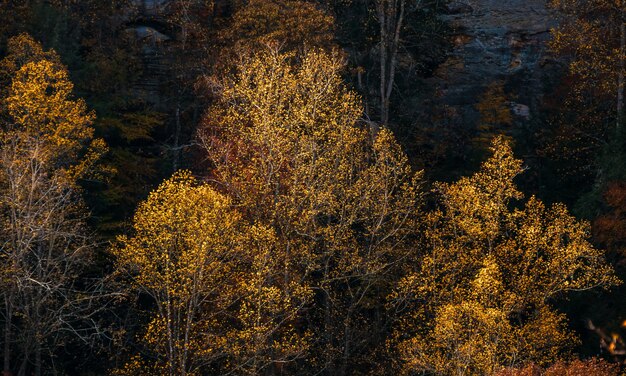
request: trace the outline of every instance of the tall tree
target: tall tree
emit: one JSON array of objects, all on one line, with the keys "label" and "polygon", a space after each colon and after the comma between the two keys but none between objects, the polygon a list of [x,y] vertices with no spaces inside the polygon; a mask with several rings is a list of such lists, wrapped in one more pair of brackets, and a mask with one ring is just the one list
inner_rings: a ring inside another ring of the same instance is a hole
[{"label": "tall tree", "polygon": [[162,46],[171,57],[167,65],[166,85],[161,88],[161,92],[168,98],[171,122],[171,137],[170,144],[172,168],[174,172],[181,167],[182,150],[189,147],[188,141],[192,138],[199,120],[203,101],[202,95],[194,90],[199,79],[207,74],[208,68],[207,62],[211,57],[211,29],[215,4],[213,0],[181,0],[164,3],[164,8],[159,14],[173,31],[170,43],[166,46]]},{"label": "tall tree", "polygon": [[395,339],[402,369],[407,372],[426,372],[443,375],[470,374],[491,374],[505,367],[517,366],[532,361],[544,365],[554,362],[574,339],[566,328],[564,315],[557,312],[552,305],[554,299],[568,292],[585,290],[600,286],[611,286],[617,282],[612,269],[604,260],[604,252],[596,249],[588,242],[589,232],[587,223],[578,221],[568,213],[564,205],[556,204],[549,208],[532,196],[522,208],[510,210],[511,201],[523,198],[512,180],[522,171],[522,162],[513,157],[510,146],[501,136],[493,141],[492,155],[481,167],[480,172],[451,184],[438,184],[441,206],[429,215],[426,224],[426,249],[413,271],[402,280],[392,298],[392,306],[405,311],[407,316],[399,322]]},{"label": "tall tree", "polygon": [[315,339],[309,359],[316,372],[339,375],[351,372],[368,361],[368,353],[380,345],[386,329],[384,307],[375,295],[386,289],[390,278],[405,258],[408,238],[413,234],[420,197],[420,174],[413,173],[392,134],[386,128],[375,134],[358,122],[362,110],[356,95],[345,87],[339,74],[343,64],[339,57],[313,50],[297,57],[269,50],[260,53],[239,65],[237,75],[224,83],[221,99],[209,112],[201,137],[213,166],[211,180],[230,193],[251,220],[266,223],[274,229],[279,247],[285,256],[287,279],[310,284],[315,292],[315,305],[308,311],[307,320]]},{"label": "tall tree", "polygon": [[378,49],[379,57],[380,79],[379,95],[380,101],[380,120],[382,124],[388,125],[391,96],[394,89],[396,72],[398,64],[398,54],[402,46],[402,36],[408,14],[420,8],[423,0],[375,0],[376,16],[379,26],[379,44]]},{"label": "tall tree", "polygon": [[577,93],[583,95],[592,91],[598,91],[605,96],[612,97],[614,101],[617,127],[621,126],[624,104],[624,82],[626,51],[626,3],[621,0],[551,0],[550,4],[565,15],[563,21],[558,28],[552,31],[553,39],[550,46],[558,53],[571,57],[570,71],[576,78]]},{"label": "tall tree", "polygon": [[[67,70],[58,61],[54,52],[44,53],[40,45],[27,36],[21,35],[10,42],[11,53],[0,65],[14,75],[3,103],[6,112],[2,114],[5,121],[0,132],[0,200],[3,226],[0,236],[1,242],[4,326],[4,371],[9,373],[16,369],[19,375],[30,373],[41,375],[44,370],[44,363],[52,361],[55,351],[64,344],[65,332],[75,334],[85,341],[90,331],[75,325],[89,320],[96,310],[89,280],[80,280],[81,272],[90,262],[94,247],[85,223],[87,214],[81,200],[78,180],[96,174],[95,163],[107,149],[103,141],[93,139],[93,114],[87,111],[84,101],[72,99],[73,86],[69,79]],[[20,364],[18,369],[10,361],[19,359]]]},{"label": "tall tree", "polygon": [[212,369],[223,374],[256,375],[299,358],[306,347],[306,336],[296,331],[293,325],[311,292],[307,287],[285,279],[283,257],[275,247],[275,240],[271,229],[260,225],[250,225],[243,218],[230,199],[205,184],[199,184],[186,172],[179,172],[159,186],[138,209],[134,219],[134,232],[131,237],[122,237],[113,252],[117,258],[118,272],[128,276],[132,287],[151,299],[154,305],[154,312],[142,336],[142,341],[148,351],[145,358],[136,357],[115,373],[126,375],[194,375],[205,374]]},{"label": "tall tree", "polygon": [[[626,176],[622,167],[624,158],[623,149],[626,139],[623,127],[624,99],[624,81],[626,54],[626,2],[619,0],[554,0],[549,3],[564,14],[560,27],[552,31],[553,37],[551,47],[561,56],[569,59],[569,81],[571,88],[571,100],[564,102],[569,111],[564,113],[570,117],[560,125],[557,135],[557,141],[550,145],[557,156],[565,151],[577,158],[571,165],[583,166],[594,175],[594,185],[587,188],[591,191],[579,199],[577,204],[578,212],[591,218],[601,212],[600,204],[603,192],[612,181],[623,180]],[[582,158],[591,159],[592,163],[580,163]],[[555,118],[563,119],[563,111],[559,111]],[[563,143],[567,146],[559,148]]]},{"label": "tall tree", "polygon": [[477,133],[473,140],[480,148],[487,148],[494,137],[501,133],[510,133],[510,129],[513,123],[513,118],[508,100],[504,88],[504,83],[496,81],[490,84],[486,89],[479,103],[475,106],[481,116],[477,128]]}]

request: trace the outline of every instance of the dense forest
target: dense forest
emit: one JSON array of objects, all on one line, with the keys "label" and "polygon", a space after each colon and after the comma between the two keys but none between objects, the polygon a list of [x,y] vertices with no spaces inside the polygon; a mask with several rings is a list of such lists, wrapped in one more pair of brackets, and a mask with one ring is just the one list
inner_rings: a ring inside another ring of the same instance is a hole
[{"label": "dense forest", "polygon": [[626,120],[624,116],[626,57],[626,0],[0,0],[0,347],[3,376],[80,375],[253,375],[372,375],[617,376],[626,372],[626,176]]}]

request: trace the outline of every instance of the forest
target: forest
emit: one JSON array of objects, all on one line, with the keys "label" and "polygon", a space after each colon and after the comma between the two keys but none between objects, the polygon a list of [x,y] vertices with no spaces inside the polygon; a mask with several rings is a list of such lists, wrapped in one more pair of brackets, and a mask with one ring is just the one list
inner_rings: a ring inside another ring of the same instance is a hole
[{"label": "forest", "polygon": [[330,375],[535,376],[615,376],[626,374],[626,133],[624,93],[626,66],[626,0],[0,0],[0,344],[2,376],[74,375],[79,376]]}]

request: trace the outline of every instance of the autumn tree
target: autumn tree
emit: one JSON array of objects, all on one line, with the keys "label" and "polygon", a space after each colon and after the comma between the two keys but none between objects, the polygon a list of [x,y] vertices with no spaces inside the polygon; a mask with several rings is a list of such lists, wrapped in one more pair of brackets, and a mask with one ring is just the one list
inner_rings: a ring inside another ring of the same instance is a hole
[{"label": "autumn tree", "polygon": [[549,4],[565,15],[559,28],[552,30],[553,38],[550,46],[558,53],[572,58],[569,67],[570,72],[576,79],[575,90],[578,95],[583,95],[595,92],[609,98],[613,98],[618,128],[621,124],[624,107],[624,77],[626,53],[626,31],[625,26],[626,4],[621,0],[552,0]]},{"label": "autumn tree", "polygon": [[284,259],[275,245],[275,235],[269,227],[249,224],[228,197],[197,181],[187,172],[179,172],[159,186],[139,207],[133,221],[133,235],[119,238],[119,246],[113,249],[119,274],[128,278],[131,288],[150,298],[155,307],[140,340],[146,348],[146,357],[137,356],[116,373],[126,375],[154,374],[179,375],[200,375],[212,370],[225,374],[256,375],[299,358],[307,346],[306,335],[295,328],[294,323],[310,294],[308,287],[283,276]]},{"label": "autumn tree", "polygon": [[[622,127],[624,99],[624,67],[626,36],[624,26],[626,5],[620,0],[553,0],[548,3],[561,14],[559,26],[550,31],[553,37],[548,46],[567,64],[567,71],[553,94],[545,99],[549,115],[542,133],[542,152],[554,167],[562,180],[568,182],[565,187],[582,186],[591,192],[578,200],[576,212],[592,218],[599,209],[597,204],[601,199],[602,192],[614,173],[615,165],[597,156],[621,149],[624,139]],[[595,180],[594,186],[588,183]],[[551,113],[549,105],[554,106]],[[560,189],[556,187],[552,191]]]},{"label": "autumn tree", "polygon": [[[153,73],[151,65],[143,65],[147,53],[145,44],[136,37],[137,22],[133,12],[140,1],[128,0],[99,1],[95,0],[74,1],[70,0],[33,0],[29,1],[0,1],[0,11],[9,22],[5,23],[11,31],[4,34],[8,37],[26,31],[48,48],[53,48],[71,73],[74,89],[98,115],[92,125],[97,135],[105,139],[110,149],[103,162],[115,166],[117,171],[104,182],[100,180],[83,181],[85,189],[85,199],[90,208],[92,220],[100,235],[111,237],[127,224],[126,220],[131,216],[137,204],[163,178],[162,163],[158,163],[163,156],[167,133],[161,131],[164,127],[164,110],[146,100],[142,90],[145,78]],[[5,44],[3,36],[0,45],[1,54],[14,48]],[[0,88],[7,89],[10,85],[10,73],[8,82],[0,84]]]},{"label": "autumn tree", "polygon": [[[218,33],[218,39],[222,46],[222,50],[228,52],[233,55],[250,53],[266,48],[268,44],[280,45],[283,51],[302,51],[306,48],[321,48],[329,50],[336,46],[334,39],[334,19],[328,12],[324,11],[318,3],[299,0],[276,0],[268,1],[252,0],[241,4],[234,2],[236,8],[232,17]],[[229,57],[234,60],[235,55]]]},{"label": "autumn tree", "polygon": [[404,318],[399,322],[394,339],[403,370],[408,373],[424,372],[444,375],[467,374],[491,374],[503,368],[533,362],[543,365],[554,362],[574,341],[572,334],[567,331],[565,317],[553,308],[554,299],[569,292],[613,285],[617,282],[611,267],[604,261],[604,253],[596,249],[588,242],[589,233],[588,224],[576,220],[561,203],[548,207],[533,196],[523,206],[511,209],[511,205],[523,197],[512,180],[522,172],[522,162],[513,157],[510,145],[501,136],[493,140],[491,157],[483,163],[479,172],[452,184],[437,184],[441,207],[428,215],[425,231],[426,248],[414,269],[399,284],[397,290],[392,296],[391,305],[405,312]]},{"label": "autumn tree", "polygon": [[24,65],[30,62],[36,63],[42,60],[46,60],[57,65],[59,68],[61,63],[60,58],[54,50],[45,51],[41,44],[34,40],[33,37],[26,33],[22,33],[7,40],[7,54],[0,62],[0,82],[2,86],[1,93],[3,98],[8,96],[12,81],[17,71]]},{"label": "autumn tree", "polygon": [[610,250],[616,254],[618,263],[622,264],[626,263],[626,182],[613,182],[608,185],[604,195],[604,199],[609,209],[602,215],[595,219],[594,224],[594,234],[597,240]]},{"label": "autumn tree", "polygon": [[480,118],[478,125],[478,133],[474,138],[474,142],[480,146],[486,148],[494,137],[498,134],[509,130],[513,122],[513,119],[508,99],[504,89],[504,84],[501,82],[492,82],[486,89],[480,101],[476,106],[477,111],[479,112]]},{"label": "autumn tree", "polygon": [[[26,35],[21,35],[9,41],[9,54],[0,64],[3,74],[12,73],[12,82],[2,100],[4,121],[0,134],[0,204],[3,227],[0,236],[2,243],[0,256],[3,263],[1,270],[3,292],[2,296],[4,353],[3,370],[7,372],[42,374],[45,363],[52,361],[55,351],[66,343],[67,332],[87,341],[90,332],[90,316],[96,311],[92,287],[98,283],[80,279],[81,272],[90,262],[94,246],[86,226],[86,211],[81,199],[78,180],[97,174],[95,164],[107,147],[101,140],[93,139],[93,114],[88,111],[84,101],[72,99],[73,86],[66,71],[53,51],[43,52],[41,46]],[[81,322],[87,321],[89,327],[81,327]],[[19,365],[11,365],[13,360],[19,361]]]},{"label": "autumn tree", "polygon": [[221,99],[209,112],[201,137],[214,168],[210,179],[234,198],[248,218],[268,224],[276,233],[278,247],[284,256],[286,278],[310,285],[315,290],[314,305],[308,311],[306,326],[312,328],[314,341],[308,365],[325,374],[346,374],[368,361],[368,353],[381,342],[385,328],[384,308],[377,296],[388,287],[389,280],[405,256],[408,239],[412,236],[420,200],[419,185],[420,175],[412,172],[403,153],[387,128],[375,133],[358,123],[362,110],[357,96],[345,87],[339,74],[343,65],[339,57],[316,51],[297,56],[266,50],[240,64],[236,75],[224,83]]}]

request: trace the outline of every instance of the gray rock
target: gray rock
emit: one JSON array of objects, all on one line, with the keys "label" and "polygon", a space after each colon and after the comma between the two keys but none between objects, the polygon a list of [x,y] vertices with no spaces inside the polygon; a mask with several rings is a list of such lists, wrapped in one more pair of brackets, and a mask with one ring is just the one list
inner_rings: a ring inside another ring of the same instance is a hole
[{"label": "gray rock", "polygon": [[442,17],[457,30],[453,40],[455,47],[445,63],[440,66],[435,75],[430,81],[442,94],[440,100],[443,104],[456,108],[457,121],[469,126],[479,118],[475,106],[480,101],[485,89],[491,83],[497,81],[504,83],[509,100],[519,102],[512,105],[512,112],[517,115],[516,120],[521,122],[529,120],[536,109],[544,90],[542,78],[553,65],[548,63],[554,61],[547,48],[547,42],[550,37],[549,29],[557,25],[555,15],[546,7],[545,0],[467,0],[451,2],[448,6],[448,12]]},{"label": "gray rock", "polygon": [[473,9],[467,2],[455,1],[451,1],[450,3],[446,4],[446,12],[449,14],[461,14],[470,13],[474,10]]}]

